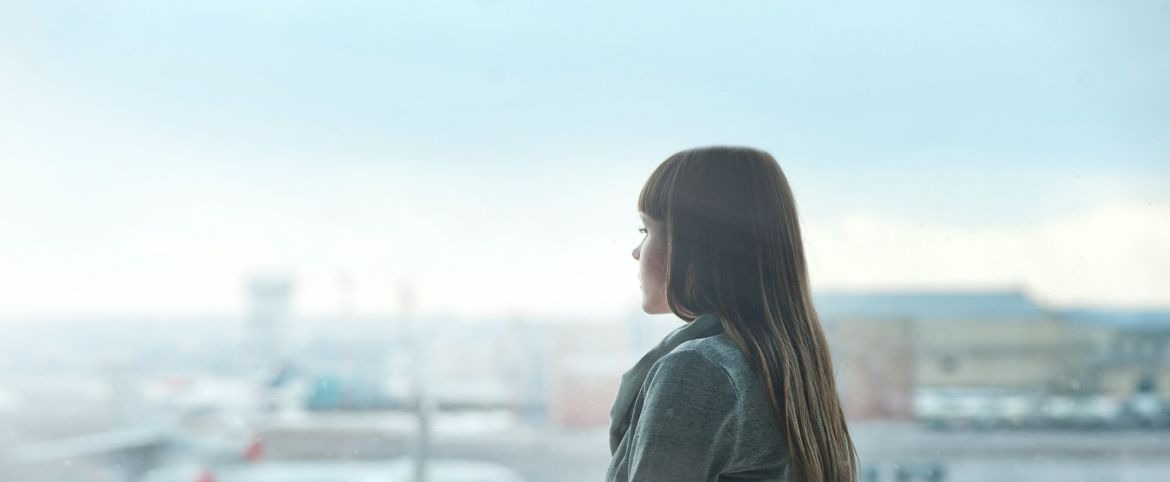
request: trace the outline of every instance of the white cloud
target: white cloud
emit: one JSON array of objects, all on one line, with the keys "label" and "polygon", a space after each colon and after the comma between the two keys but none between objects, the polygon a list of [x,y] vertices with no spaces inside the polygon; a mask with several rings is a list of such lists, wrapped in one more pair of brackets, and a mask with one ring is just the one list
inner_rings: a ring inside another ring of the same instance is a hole
[{"label": "white cloud", "polygon": [[1081,304],[1145,307],[1170,307],[1170,205],[1149,203],[1116,203],[1100,206],[1081,213],[1019,229],[981,229],[932,224],[919,224],[867,216],[849,216],[841,225],[829,226],[811,223],[806,234],[812,277],[817,288],[864,289],[900,288],[913,289],[937,289],[983,287],[1023,287],[1041,301],[1060,305]]},{"label": "white cloud", "polygon": [[[431,229],[340,228],[322,224],[257,228],[249,223],[204,223],[210,234],[194,236],[174,230],[133,234],[77,252],[51,246],[0,253],[0,289],[6,294],[0,317],[38,316],[244,314],[247,275],[283,271],[296,280],[295,312],[301,316],[332,315],[346,310],[360,316],[394,313],[399,309],[397,291],[404,280],[414,284],[419,312],[471,316],[619,316],[637,307],[636,266],[627,253],[636,241],[632,220],[606,219],[575,223],[561,219],[536,223],[523,216],[518,219],[498,219],[494,227],[470,222],[465,236],[455,236],[461,224],[445,220]],[[1023,228],[983,228],[914,223],[869,215],[851,215],[839,223],[809,223],[806,228],[808,254],[815,288],[890,289],[1023,288],[1046,303],[1170,307],[1170,204],[1115,203]],[[344,298],[339,279],[344,273],[352,289]],[[614,212],[617,204],[597,211]]]}]

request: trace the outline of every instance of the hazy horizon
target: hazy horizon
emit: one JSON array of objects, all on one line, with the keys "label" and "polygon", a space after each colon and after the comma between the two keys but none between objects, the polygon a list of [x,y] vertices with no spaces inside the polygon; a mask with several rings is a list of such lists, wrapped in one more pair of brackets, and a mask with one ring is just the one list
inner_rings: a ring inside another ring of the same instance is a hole
[{"label": "hazy horizon", "polygon": [[0,100],[0,307],[0,319],[244,313],[246,277],[259,273],[290,273],[297,279],[294,311],[303,317],[334,313],[344,304],[358,316],[396,312],[399,286],[412,283],[421,315],[622,317],[637,306],[636,264],[628,255],[638,239],[634,202],[644,179],[661,160],[684,147],[715,144],[747,144],[772,151],[789,177],[799,204],[814,290],[855,290],[1025,287],[1043,305],[1170,308],[1170,59],[1170,7],[1163,2],[1043,1],[938,5],[934,2],[755,2],[746,6],[607,3],[568,7],[516,1],[386,2],[175,2],[50,0],[0,3]]}]

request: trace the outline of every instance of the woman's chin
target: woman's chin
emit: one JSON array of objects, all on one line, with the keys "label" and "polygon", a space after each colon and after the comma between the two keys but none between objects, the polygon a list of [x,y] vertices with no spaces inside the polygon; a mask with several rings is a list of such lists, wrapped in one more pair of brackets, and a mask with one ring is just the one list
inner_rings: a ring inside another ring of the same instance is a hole
[{"label": "woman's chin", "polygon": [[669,308],[663,307],[663,306],[643,301],[642,305],[642,309],[644,313],[651,315],[665,314],[670,312]]}]

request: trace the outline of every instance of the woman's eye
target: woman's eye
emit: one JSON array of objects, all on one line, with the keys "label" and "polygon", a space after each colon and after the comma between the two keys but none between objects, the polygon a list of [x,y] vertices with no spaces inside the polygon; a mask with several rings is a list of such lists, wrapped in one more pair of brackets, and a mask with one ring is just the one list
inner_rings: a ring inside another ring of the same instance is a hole
[{"label": "woman's eye", "polygon": [[645,234],[647,233],[647,229],[645,228],[639,228],[638,231],[640,233]]}]

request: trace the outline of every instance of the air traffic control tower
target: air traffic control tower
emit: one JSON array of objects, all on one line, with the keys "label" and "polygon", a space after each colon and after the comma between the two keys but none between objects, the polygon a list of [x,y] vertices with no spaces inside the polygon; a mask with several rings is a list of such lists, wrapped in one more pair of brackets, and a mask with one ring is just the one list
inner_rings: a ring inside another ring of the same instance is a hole
[{"label": "air traffic control tower", "polygon": [[248,284],[249,309],[248,328],[252,358],[252,366],[263,373],[273,373],[281,368],[287,354],[286,338],[290,320],[293,285],[289,278],[276,276],[252,277]]}]

